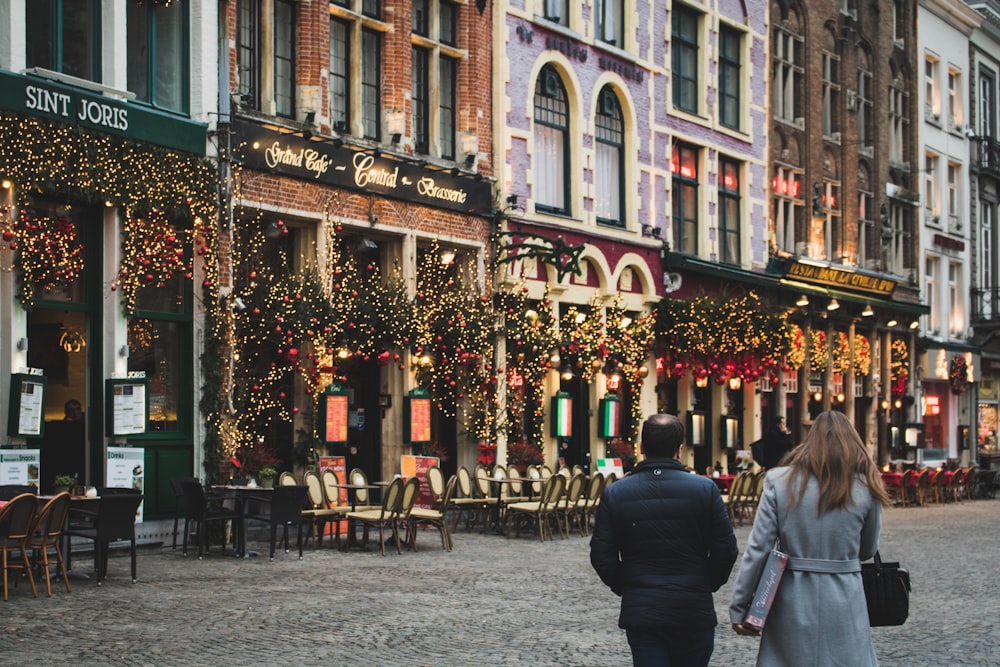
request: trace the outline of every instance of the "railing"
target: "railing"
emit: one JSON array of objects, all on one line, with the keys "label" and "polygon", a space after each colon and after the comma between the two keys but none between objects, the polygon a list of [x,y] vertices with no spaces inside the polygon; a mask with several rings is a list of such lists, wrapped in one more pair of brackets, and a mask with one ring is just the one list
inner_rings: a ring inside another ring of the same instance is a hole
[{"label": "railing", "polygon": [[995,176],[1000,177],[1000,141],[990,137],[974,137],[974,166],[978,168],[981,172],[988,172]]},{"label": "railing", "polygon": [[990,323],[988,322],[1000,323],[1000,288],[994,288],[988,289],[980,289],[972,291],[972,315],[971,319],[973,323]]}]

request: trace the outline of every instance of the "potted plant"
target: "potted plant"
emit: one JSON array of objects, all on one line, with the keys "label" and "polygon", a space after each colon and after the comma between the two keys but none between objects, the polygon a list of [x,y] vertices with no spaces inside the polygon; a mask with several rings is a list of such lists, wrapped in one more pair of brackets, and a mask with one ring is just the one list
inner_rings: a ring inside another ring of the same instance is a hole
[{"label": "potted plant", "polygon": [[57,494],[65,491],[67,492],[71,490],[75,483],[75,477],[68,475],[57,475],[54,479],[54,490]]},{"label": "potted plant", "polygon": [[276,469],[269,466],[267,466],[260,469],[259,474],[260,481],[263,488],[273,488],[274,481],[278,474]]}]

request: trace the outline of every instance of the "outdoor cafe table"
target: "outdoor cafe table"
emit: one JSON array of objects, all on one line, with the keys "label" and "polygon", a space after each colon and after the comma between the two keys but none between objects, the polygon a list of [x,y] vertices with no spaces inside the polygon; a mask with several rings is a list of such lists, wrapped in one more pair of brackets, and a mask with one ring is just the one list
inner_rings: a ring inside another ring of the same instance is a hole
[{"label": "outdoor cafe table", "polygon": [[[348,490],[352,513],[357,510],[357,491],[365,489],[381,489],[388,486],[391,482],[370,482],[366,484],[347,483],[339,484],[339,488]],[[357,547],[362,550],[367,550],[357,539],[350,520],[348,520],[348,538],[341,550],[348,551],[352,546]]]},{"label": "outdoor cafe table", "polygon": [[[246,538],[248,527],[247,517],[250,513],[247,509],[250,503],[257,499],[266,498],[274,489],[259,486],[239,485],[214,485],[211,490],[221,493],[231,492],[232,496],[236,499],[241,517],[240,525],[236,527],[235,535],[237,556],[245,558],[252,556],[260,556],[259,552],[252,552],[247,550]],[[221,496],[221,499],[225,500],[227,496]]]},{"label": "outdoor cafe table", "polygon": [[512,486],[519,483],[522,485],[522,493],[526,490],[529,497],[534,495],[532,483],[542,482],[541,479],[526,477],[504,477],[502,478],[490,477],[489,481],[498,485],[496,489],[497,493],[495,495],[497,501],[494,505],[493,518],[493,528],[494,532],[501,535],[505,534],[500,524],[500,518],[503,507],[503,495],[500,491],[500,484],[506,484]]}]

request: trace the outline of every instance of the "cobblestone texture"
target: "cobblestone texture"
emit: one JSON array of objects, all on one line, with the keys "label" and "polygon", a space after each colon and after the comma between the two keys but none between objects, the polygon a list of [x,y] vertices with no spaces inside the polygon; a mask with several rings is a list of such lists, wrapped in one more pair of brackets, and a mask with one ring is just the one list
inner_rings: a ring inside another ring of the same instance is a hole
[{"label": "cobblestone texture", "polygon": [[[339,665],[517,665],[630,666],[624,633],[617,628],[618,599],[601,584],[588,563],[588,537],[541,543],[529,537],[512,538],[459,531],[454,535],[455,551],[443,553],[436,532],[421,533],[418,553],[343,552],[308,548],[301,562],[295,553],[243,560],[221,556],[217,548],[202,560],[165,549],[140,555],[138,584],[129,580],[127,558],[113,557],[105,585],[73,580],[70,594],[59,583],[50,598],[33,599],[24,581],[0,607],[0,664],[9,665]],[[993,585],[998,555],[997,524],[1000,501],[990,500],[941,507],[893,509],[885,513],[881,550],[886,560],[900,560],[910,570],[914,588],[910,618],[903,627],[873,629],[877,651],[882,666],[1000,665],[1000,627]],[[734,635],[727,624],[728,584],[715,596],[720,624],[712,664],[738,667],[755,663],[756,641]],[[736,528],[742,549],[750,527]],[[90,563],[85,555],[74,562],[78,569]]]}]

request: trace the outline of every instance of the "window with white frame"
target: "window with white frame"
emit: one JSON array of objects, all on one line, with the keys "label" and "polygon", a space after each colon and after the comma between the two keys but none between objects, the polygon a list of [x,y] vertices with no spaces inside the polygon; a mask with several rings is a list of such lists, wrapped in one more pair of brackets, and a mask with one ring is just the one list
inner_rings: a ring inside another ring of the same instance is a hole
[{"label": "window with white frame", "polygon": [[897,275],[905,276],[909,274],[916,260],[915,249],[916,238],[914,232],[914,217],[912,209],[908,202],[900,202],[893,199],[889,206],[889,218],[888,223],[891,230],[891,236],[889,240],[888,270]]},{"label": "window with white frame", "polygon": [[948,282],[950,317],[949,326],[950,334],[954,337],[964,337],[966,327],[965,306],[962,296],[963,292],[962,283],[962,264],[958,262],[949,262],[948,269]]},{"label": "window with white frame", "polygon": [[961,203],[960,198],[961,166],[957,163],[953,162],[949,162],[947,166],[947,211],[950,229],[955,229],[961,227]]},{"label": "window with white frame", "polygon": [[930,54],[926,54],[925,58],[924,75],[924,96],[925,114],[929,115],[931,120],[938,121],[941,108],[941,103],[938,85],[938,59],[934,56]]},{"label": "window with white frame", "polygon": [[598,40],[621,48],[625,48],[624,39],[624,0],[596,0],[595,13],[595,34]]},{"label": "window with white frame", "polygon": [[543,0],[543,6],[544,18],[560,25],[569,26],[569,0]]},{"label": "window with white frame", "polygon": [[[381,138],[381,31],[385,28],[380,19],[380,0],[334,0],[330,5],[329,104],[332,128],[336,133],[354,135],[376,140]],[[352,62],[360,65],[352,68]]]},{"label": "window with white frame", "polygon": [[859,68],[857,80],[856,105],[857,113],[857,137],[859,150],[870,148],[874,140],[873,123],[873,75],[869,68]]},{"label": "window with white frame", "polygon": [[840,136],[840,58],[836,54],[825,51],[822,54],[822,130],[824,137],[832,138]]},{"label": "window with white frame", "polygon": [[675,142],[672,151],[671,169],[672,173],[672,217],[673,247],[675,251],[695,255],[698,251],[699,213],[698,189],[699,185],[699,149],[693,145]]},{"label": "window with white frame", "polygon": [[924,173],[924,191],[923,196],[925,212],[925,219],[932,224],[936,224],[940,221],[935,219],[940,215],[938,188],[938,163],[939,159],[937,155],[932,153],[925,154]]},{"label": "window with white frame", "polygon": [[566,90],[559,74],[550,64],[542,68],[536,81],[534,96],[534,151],[533,162],[536,188],[535,205],[537,211],[568,215],[570,211],[569,202],[570,180],[567,176],[569,169],[569,110]]},{"label": "window with white frame", "polygon": [[941,310],[938,300],[937,287],[937,276],[938,272],[939,258],[932,255],[928,255],[925,260],[924,282],[925,292],[924,297],[929,309],[927,319],[928,333],[934,335],[938,334],[941,330],[940,314]]},{"label": "window with white frame", "polygon": [[804,204],[802,189],[803,174],[789,167],[778,165],[772,181],[773,211],[773,217],[772,244],[779,250],[789,252],[796,252],[796,240],[801,236],[801,230],[803,226]]},{"label": "window with white frame", "polygon": [[775,30],[772,56],[773,70],[772,93],[772,111],[775,118],[793,123],[802,116],[801,107],[801,96],[803,92],[803,68],[802,59],[803,39],[801,35],[792,32],[780,24]]},{"label": "window with white frame", "polygon": [[977,134],[982,137],[996,138],[996,76],[992,70],[980,65],[979,71],[978,122]]},{"label": "window with white frame", "polygon": [[907,108],[908,95],[905,91],[904,83],[899,79],[894,79],[889,87],[889,157],[890,163],[901,164],[905,162],[907,149],[906,136],[909,122]]},{"label": "window with white frame", "polygon": [[870,171],[865,164],[860,164],[858,172],[858,236],[857,247],[858,255],[857,262],[859,266],[871,269],[877,268],[878,250],[878,241],[875,223],[876,213]]},{"label": "window with white frame", "polygon": [[739,162],[728,158],[721,158],[718,198],[719,210],[718,222],[719,258],[720,263],[739,265],[741,261],[741,240],[740,236],[741,220],[741,167]]},{"label": "window with white frame", "polygon": [[680,110],[692,113],[699,113],[698,95],[700,91],[699,80],[699,27],[701,14],[684,5],[674,4],[672,12],[672,31],[671,48],[673,105]]},{"label": "window with white frame", "polygon": [[612,88],[606,86],[600,91],[595,120],[595,141],[596,157],[595,180],[595,213],[599,223],[622,227],[625,226],[623,198],[624,194],[622,185],[624,178],[624,119],[618,98]]},{"label": "window with white frame", "polygon": [[841,225],[840,182],[824,177],[820,199],[822,208],[821,216],[814,216],[810,236],[810,257],[840,261],[843,261],[843,247],[844,243],[843,232]]},{"label": "window with white frame", "polygon": [[741,90],[742,48],[743,32],[726,25],[721,25],[719,36],[719,122],[724,126],[735,129],[740,129],[742,112],[741,105]]},{"label": "window with white frame", "polygon": [[996,245],[998,237],[996,226],[997,222],[996,204],[984,201],[980,207],[980,231],[979,264],[980,290],[983,295],[980,301],[980,314],[983,318],[988,319],[997,313],[994,308],[997,304],[998,294],[998,256]]},{"label": "window with white frame", "polygon": [[963,117],[961,76],[961,72],[957,68],[949,67],[948,74],[948,117],[951,128],[960,128],[964,121]]},{"label": "window with white frame", "polygon": [[[295,117],[295,38],[296,2],[292,0],[238,0],[236,10],[236,35],[237,89],[242,105],[270,114],[291,118]],[[265,22],[270,26],[272,40],[263,40]],[[269,70],[270,76],[262,75]]]},{"label": "window with white frame", "polygon": [[456,159],[456,88],[457,58],[462,55],[456,48],[456,24],[459,7],[448,0],[419,0],[414,6],[412,22],[411,93],[412,109],[412,130],[415,153],[434,155],[448,159]]}]

